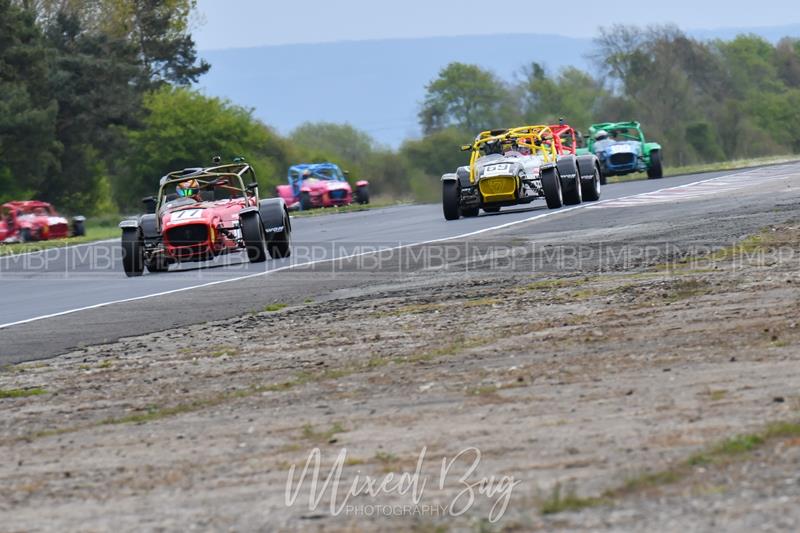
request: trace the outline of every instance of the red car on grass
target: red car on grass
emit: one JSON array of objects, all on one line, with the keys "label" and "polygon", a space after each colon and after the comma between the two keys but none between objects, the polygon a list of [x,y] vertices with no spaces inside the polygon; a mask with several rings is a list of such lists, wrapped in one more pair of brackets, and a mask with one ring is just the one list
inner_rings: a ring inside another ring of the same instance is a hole
[{"label": "red car on grass", "polygon": [[85,236],[85,217],[74,217],[71,224],[66,218],[59,215],[51,204],[39,201],[15,201],[3,204],[0,208],[0,242],[7,243],[41,241],[67,238],[71,236]]},{"label": "red car on grass", "polygon": [[210,260],[217,256],[237,251],[246,251],[250,263],[264,262],[268,255],[275,259],[289,257],[291,250],[291,223],[285,203],[279,198],[260,200],[256,178],[252,168],[239,157],[234,163],[206,168],[191,168],[170,173],[161,179],[157,197],[144,198],[149,213],[121,222],[124,271],[128,277],[141,276],[146,268],[151,273],[166,272],[171,264]]}]

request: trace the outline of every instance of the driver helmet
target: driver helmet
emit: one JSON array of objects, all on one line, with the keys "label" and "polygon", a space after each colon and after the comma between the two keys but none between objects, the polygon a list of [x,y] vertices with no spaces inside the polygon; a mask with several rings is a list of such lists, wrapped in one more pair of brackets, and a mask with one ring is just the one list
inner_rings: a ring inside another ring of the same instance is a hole
[{"label": "driver helmet", "polygon": [[487,142],[483,145],[482,149],[485,155],[488,155],[502,153],[500,142],[497,140],[492,140]]},{"label": "driver helmet", "polygon": [[504,154],[509,152],[516,151],[517,151],[517,143],[513,141],[504,141],[502,144],[502,151]]},{"label": "driver helmet", "polygon": [[179,183],[176,187],[176,192],[179,197],[191,197],[199,193],[200,184],[196,179],[191,180]]},{"label": "driver helmet", "polygon": [[600,141],[608,139],[609,135],[607,131],[603,130],[599,130],[595,135],[595,141]]}]

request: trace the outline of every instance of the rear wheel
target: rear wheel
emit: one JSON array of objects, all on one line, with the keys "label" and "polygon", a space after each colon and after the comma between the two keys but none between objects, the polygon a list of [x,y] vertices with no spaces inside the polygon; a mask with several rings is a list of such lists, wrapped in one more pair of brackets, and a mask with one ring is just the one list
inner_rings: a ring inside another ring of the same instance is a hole
[{"label": "rear wheel", "polygon": [[442,197],[443,213],[446,220],[459,220],[461,212],[460,207],[460,193],[458,183],[454,181],[443,181],[443,193]]},{"label": "rear wheel", "polygon": [[367,185],[362,185],[357,188],[355,196],[356,203],[364,205],[369,204],[370,201],[369,196],[369,190]]},{"label": "rear wheel", "polygon": [[558,164],[558,168],[560,176],[574,176],[567,178],[562,178],[561,183],[562,187],[563,203],[567,205],[579,205],[582,201],[582,190],[578,168],[575,159],[570,157],[562,159]]},{"label": "rear wheel", "polygon": [[123,254],[122,258],[123,266],[126,276],[131,277],[137,277],[142,275],[145,267],[143,239],[138,229],[123,230],[122,241]]},{"label": "rear wheel", "polygon": [[272,236],[267,245],[269,254],[272,259],[288,258],[291,254],[291,225],[288,213],[284,212],[283,231]]},{"label": "rear wheel", "polygon": [[80,220],[78,221],[73,221],[72,234],[73,237],[81,237],[86,235],[85,225],[84,221]]},{"label": "rear wheel", "polygon": [[650,154],[650,165],[647,171],[648,177],[650,179],[659,179],[663,177],[663,168],[662,163],[661,154],[660,150],[653,150]]},{"label": "rear wheel", "polygon": [[30,242],[34,239],[33,238],[30,228],[23,228],[20,232],[20,239],[22,243]]},{"label": "rear wheel", "polygon": [[257,213],[250,213],[240,219],[241,230],[249,261],[252,263],[258,263],[266,261],[267,257],[267,244],[263,227],[261,220]]},{"label": "rear wheel", "polygon": [[595,165],[593,179],[591,180],[581,180],[582,196],[585,201],[597,201],[600,197],[600,172],[599,167]]},{"label": "rear wheel", "polygon": [[547,205],[551,209],[556,209],[562,207],[563,203],[563,199],[560,180],[556,166],[545,169],[541,171],[541,179]]}]

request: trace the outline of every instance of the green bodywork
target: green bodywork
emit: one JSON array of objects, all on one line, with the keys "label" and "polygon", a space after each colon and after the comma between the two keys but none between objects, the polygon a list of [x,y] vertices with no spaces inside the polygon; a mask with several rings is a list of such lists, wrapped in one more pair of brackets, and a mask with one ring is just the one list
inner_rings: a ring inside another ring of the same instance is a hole
[{"label": "green bodywork", "polygon": [[617,132],[620,140],[629,140],[641,142],[641,149],[642,156],[647,168],[651,168],[651,153],[654,151],[661,151],[662,148],[660,144],[655,142],[647,142],[639,122],[635,121],[629,122],[613,122],[592,124],[589,129],[587,137],[587,147],[578,149],[577,151],[578,155],[594,154],[595,136],[599,131],[604,130],[610,134]]}]

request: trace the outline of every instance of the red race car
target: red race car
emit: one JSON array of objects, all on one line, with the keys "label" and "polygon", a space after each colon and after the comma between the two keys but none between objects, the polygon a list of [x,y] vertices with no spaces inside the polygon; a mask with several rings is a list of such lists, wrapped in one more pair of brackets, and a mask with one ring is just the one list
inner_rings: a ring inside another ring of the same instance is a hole
[{"label": "red race car", "polygon": [[141,276],[146,268],[151,273],[167,271],[174,263],[205,261],[226,253],[242,250],[246,251],[249,261],[255,263],[265,261],[268,255],[275,259],[289,257],[291,250],[291,223],[285,202],[279,198],[260,200],[256,178],[252,168],[240,157],[233,164],[219,165],[219,158],[214,158],[216,166],[208,168],[192,168],[170,173],[161,179],[158,196],[143,199],[150,213],[121,222],[124,271],[128,277]]},{"label": "red race car", "polygon": [[0,242],[6,243],[39,241],[61,239],[73,236],[85,236],[85,217],[73,217],[71,232],[69,221],[58,214],[51,204],[38,201],[19,201],[5,203],[0,208]]},{"label": "red race car", "polygon": [[340,167],[333,163],[321,163],[317,164],[304,164],[292,166],[288,172],[288,185],[279,185],[276,189],[276,195],[284,199],[290,209],[308,210],[314,208],[344,206],[354,203],[363,204],[369,204],[369,183],[365,180],[358,181],[354,191]]}]

